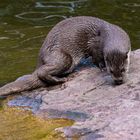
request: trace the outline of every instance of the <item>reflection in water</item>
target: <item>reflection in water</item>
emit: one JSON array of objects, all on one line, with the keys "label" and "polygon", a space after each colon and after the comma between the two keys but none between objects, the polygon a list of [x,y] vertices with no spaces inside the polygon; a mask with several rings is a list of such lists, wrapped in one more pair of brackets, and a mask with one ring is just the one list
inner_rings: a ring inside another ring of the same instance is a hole
[{"label": "reflection in water", "polygon": [[134,3],[124,3],[124,5],[128,7],[132,7],[139,8],[140,6],[140,4]]},{"label": "reflection in water", "polygon": [[23,13],[15,15],[15,17],[26,20],[43,20],[47,15],[47,13],[45,12],[23,12]]},{"label": "reflection in water", "polygon": [[9,37],[0,37],[0,40],[4,40],[11,39]]},{"label": "reflection in water", "polygon": [[[18,48],[23,45],[25,45],[25,43],[29,43],[27,42],[31,41],[35,39],[38,39],[46,36],[42,35],[39,35],[41,36],[36,36],[29,38],[26,39],[22,41],[16,46],[12,46],[11,48]],[[28,50],[32,50],[32,48],[28,47],[30,48],[26,48],[26,51]],[[25,50],[21,50],[24,51],[25,51]]]},{"label": "reflection in water", "polygon": [[48,21],[54,18],[56,20],[55,18],[60,18],[61,20],[66,19],[66,16],[58,15],[50,15],[46,12],[23,12],[25,13],[17,14],[15,17],[25,20],[36,21],[34,22],[38,21],[47,20]]},{"label": "reflection in water", "polygon": [[75,11],[75,9],[85,2],[87,1],[85,0],[86,1],[81,0],[83,1],[68,1],[54,2],[56,1],[52,2],[53,1],[49,2],[36,2],[33,8],[34,10],[35,11],[30,11],[19,13],[21,14],[16,14],[15,17],[16,17],[23,20],[27,20],[35,22],[42,22],[46,21],[46,24],[49,24],[49,22],[53,21],[51,20],[56,21],[60,21],[68,17],[65,14],[69,15]]},{"label": "reflection in water", "polygon": [[74,11],[74,7],[75,7],[73,2],[36,2],[36,6],[34,7],[44,9],[49,11],[51,11],[49,12],[54,11],[55,14],[56,12],[55,13],[56,9],[58,12],[65,12],[63,11],[73,12]]}]

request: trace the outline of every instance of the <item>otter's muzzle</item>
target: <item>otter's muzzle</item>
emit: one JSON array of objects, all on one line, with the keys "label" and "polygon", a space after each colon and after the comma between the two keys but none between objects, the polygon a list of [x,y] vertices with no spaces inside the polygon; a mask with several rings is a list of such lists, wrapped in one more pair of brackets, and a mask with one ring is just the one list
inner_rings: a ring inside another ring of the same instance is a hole
[{"label": "otter's muzzle", "polygon": [[115,85],[120,85],[124,83],[125,82],[125,78],[123,76],[121,77],[116,77],[118,78],[114,77],[114,79],[113,77]]},{"label": "otter's muzzle", "polygon": [[114,83],[115,81],[115,85],[119,85],[123,84],[123,80],[115,80]]}]

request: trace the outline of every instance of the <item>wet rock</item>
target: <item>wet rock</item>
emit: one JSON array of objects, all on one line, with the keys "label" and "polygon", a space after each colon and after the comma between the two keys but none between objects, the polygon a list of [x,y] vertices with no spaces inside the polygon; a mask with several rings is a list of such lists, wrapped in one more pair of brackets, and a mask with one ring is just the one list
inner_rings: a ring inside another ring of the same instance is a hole
[{"label": "wet rock", "polygon": [[48,109],[44,109],[46,110],[42,110],[38,111],[38,115],[39,115],[44,118],[66,118],[67,120],[67,118],[72,120],[79,121],[84,121],[88,118],[87,114],[80,112],[71,111],[63,110]]},{"label": "wet rock", "polygon": [[68,139],[71,138],[77,138],[81,140],[94,140],[98,138],[102,138],[104,136],[99,134],[98,135],[98,130],[97,130],[93,132],[89,129],[86,128],[80,129],[75,128],[71,127],[67,127],[63,128],[60,128],[56,129],[56,131],[61,132],[63,132],[62,136],[63,136]]},{"label": "wet rock", "polygon": [[80,140],[97,140],[103,138],[104,138],[104,136],[100,134],[96,133],[98,134],[94,133],[91,133],[84,136],[81,136]]},{"label": "wet rock", "polygon": [[[48,117],[57,118],[66,118],[75,120],[75,124],[71,127],[67,128],[62,128],[61,131],[64,132],[64,136],[68,138],[72,138],[76,135],[82,140],[92,140],[96,139],[105,140],[135,140],[139,139],[140,133],[140,99],[140,50],[135,50],[132,54],[129,76],[128,80],[125,84],[118,86],[113,86],[111,77],[105,72],[102,72],[97,68],[88,65],[84,67],[80,66],[80,71],[78,68],[74,73],[69,76],[69,81],[60,86],[55,88],[39,89],[31,92],[23,93],[24,96],[30,97],[30,101],[34,104],[30,106],[36,106],[36,102],[39,105],[37,111],[36,109],[36,114],[44,118],[50,118]],[[23,104],[24,100],[19,101]],[[39,101],[35,99],[39,99]]]},{"label": "wet rock", "polygon": [[24,109],[29,110],[30,110],[35,113],[39,108],[40,105],[42,101],[41,99],[37,99],[26,96],[18,96],[18,97],[8,102],[8,105],[12,107],[19,107],[17,106],[22,107],[24,107]]}]

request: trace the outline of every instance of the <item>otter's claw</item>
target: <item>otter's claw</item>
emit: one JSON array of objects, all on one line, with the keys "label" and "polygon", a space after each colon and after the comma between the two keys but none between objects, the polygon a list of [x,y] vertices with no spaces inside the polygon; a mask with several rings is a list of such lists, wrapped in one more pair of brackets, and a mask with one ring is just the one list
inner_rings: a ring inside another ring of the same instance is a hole
[{"label": "otter's claw", "polygon": [[102,71],[106,71],[106,68],[104,63],[99,63],[99,69]]}]

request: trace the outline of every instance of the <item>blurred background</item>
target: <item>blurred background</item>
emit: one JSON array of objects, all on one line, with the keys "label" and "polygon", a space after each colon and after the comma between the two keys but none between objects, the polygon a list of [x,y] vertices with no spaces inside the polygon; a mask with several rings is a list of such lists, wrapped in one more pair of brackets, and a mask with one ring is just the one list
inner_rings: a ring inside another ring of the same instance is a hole
[{"label": "blurred background", "polygon": [[31,73],[35,69],[38,53],[38,52],[46,36],[49,31],[55,24],[64,19],[69,17],[76,16],[84,15],[89,16],[95,16],[103,19],[120,26],[129,33],[132,41],[132,46],[134,50],[140,47],[140,0],[0,0],[0,86],[6,83],[14,80],[18,77],[25,74]]}]

